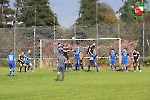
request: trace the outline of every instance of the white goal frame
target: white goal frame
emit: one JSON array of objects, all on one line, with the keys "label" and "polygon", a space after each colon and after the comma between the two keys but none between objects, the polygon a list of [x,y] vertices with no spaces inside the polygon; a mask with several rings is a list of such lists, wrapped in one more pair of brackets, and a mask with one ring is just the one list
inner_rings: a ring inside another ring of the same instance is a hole
[{"label": "white goal frame", "polygon": [[[101,40],[120,40],[118,41],[119,45],[119,65],[121,65],[121,38],[93,38],[91,39],[57,39],[53,40],[54,42],[57,41],[62,41],[60,40],[65,41],[69,41],[70,40],[75,41],[78,40],[76,41],[81,40],[96,40],[94,41]],[[41,39],[40,42],[40,69],[42,69],[42,59],[45,59],[43,58],[42,57],[42,41],[47,40],[49,39]],[[55,49],[54,47],[54,51],[55,53]],[[98,46],[98,41],[97,44]],[[50,58],[49,57],[49,59],[50,59]]]}]

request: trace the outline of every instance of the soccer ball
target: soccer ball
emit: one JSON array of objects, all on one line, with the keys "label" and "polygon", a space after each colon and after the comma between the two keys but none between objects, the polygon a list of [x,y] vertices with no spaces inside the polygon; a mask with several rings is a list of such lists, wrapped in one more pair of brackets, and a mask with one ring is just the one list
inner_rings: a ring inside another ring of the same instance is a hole
[{"label": "soccer ball", "polygon": [[73,40],[75,40],[75,37],[72,37]]},{"label": "soccer ball", "polygon": [[68,68],[68,70],[73,70],[70,68]]}]

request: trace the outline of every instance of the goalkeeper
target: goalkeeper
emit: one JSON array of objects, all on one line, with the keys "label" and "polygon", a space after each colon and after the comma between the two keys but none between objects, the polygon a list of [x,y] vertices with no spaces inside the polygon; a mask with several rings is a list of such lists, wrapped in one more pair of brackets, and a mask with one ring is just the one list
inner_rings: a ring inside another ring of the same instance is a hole
[{"label": "goalkeeper", "polygon": [[58,55],[58,60],[57,61],[58,65],[57,70],[57,81],[59,81],[60,73],[62,73],[62,81],[64,81],[64,77],[65,63],[66,58],[67,57],[63,56],[63,52],[62,51],[59,57]]}]

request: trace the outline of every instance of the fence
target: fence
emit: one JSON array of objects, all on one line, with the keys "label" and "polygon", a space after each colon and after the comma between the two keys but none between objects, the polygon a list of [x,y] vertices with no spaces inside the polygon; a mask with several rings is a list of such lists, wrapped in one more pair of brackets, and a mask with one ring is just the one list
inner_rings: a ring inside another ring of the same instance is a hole
[{"label": "fence", "polygon": [[[21,52],[22,51],[27,52],[27,51],[29,48],[32,52],[30,57],[33,59],[31,60],[36,62],[35,67],[39,67],[40,49],[40,40],[43,39],[47,39],[51,40],[64,38],[69,39],[70,39],[73,37],[80,39],[99,38],[117,38],[119,35],[121,38],[123,43],[124,41],[126,45],[123,45],[122,43],[122,48],[125,47],[126,47],[132,52],[130,48],[137,47],[137,48],[140,53],[142,57],[143,55],[143,60],[148,57],[150,56],[150,48],[149,44],[150,40],[150,28],[149,30],[150,24],[146,23],[145,24],[144,29],[144,33],[142,27],[142,23],[131,23],[130,25],[120,24],[120,32],[118,32],[118,25],[117,23],[115,24],[109,24],[99,25],[98,27],[94,26],[83,26],[75,25],[73,26],[68,29],[64,29],[58,26],[57,27],[56,31],[54,33],[54,27],[44,27],[28,28],[20,27],[8,29],[9,28],[1,28],[0,31],[0,38],[1,36],[0,43],[0,56],[1,60],[6,60],[6,57],[9,52],[10,49],[14,49],[15,51],[16,58],[18,58],[18,56]],[[84,43],[84,45],[88,45],[91,43]],[[101,41],[99,44],[101,44],[106,41]],[[77,42],[75,42],[75,44],[80,44]],[[107,41],[107,42],[112,42],[108,40]],[[144,39],[143,36],[143,32],[144,34]],[[144,40],[144,45],[143,43]],[[143,51],[144,48],[144,53]]]}]

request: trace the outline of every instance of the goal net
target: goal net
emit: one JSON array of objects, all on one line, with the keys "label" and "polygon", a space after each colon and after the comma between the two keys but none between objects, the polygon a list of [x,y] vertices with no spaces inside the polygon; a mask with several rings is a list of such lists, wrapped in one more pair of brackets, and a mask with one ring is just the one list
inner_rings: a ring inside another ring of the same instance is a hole
[{"label": "goal net", "polygon": [[89,45],[93,44],[91,43],[96,43],[96,50],[98,55],[97,60],[98,58],[97,62],[100,67],[109,66],[109,59],[108,61],[109,54],[112,48],[117,52],[117,55],[119,55],[117,62],[117,66],[119,66],[121,62],[121,39],[119,38],[107,38],[89,39],[76,39],[72,38],[74,39],[57,39],[53,40],[43,39],[40,40],[40,68],[50,68],[55,69],[57,68],[57,64],[56,63],[58,55],[58,51],[56,49],[58,45],[58,43],[61,43],[63,45],[68,45],[68,49],[70,50],[68,53],[69,58],[70,62],[69,62],[72,66],[73,68],[74,60],[73,50],[78,48],[78,46],[84,55],[84,58],[83,63],[84,67],[87,67],[88,65],[89,60],[89,56],[87,52]]}]

